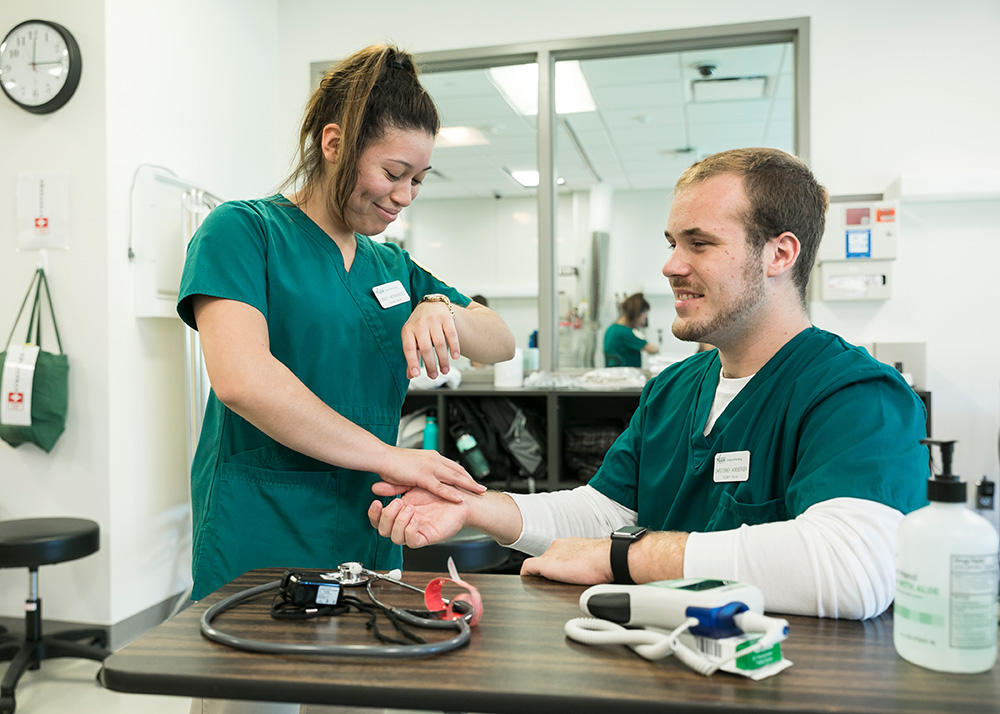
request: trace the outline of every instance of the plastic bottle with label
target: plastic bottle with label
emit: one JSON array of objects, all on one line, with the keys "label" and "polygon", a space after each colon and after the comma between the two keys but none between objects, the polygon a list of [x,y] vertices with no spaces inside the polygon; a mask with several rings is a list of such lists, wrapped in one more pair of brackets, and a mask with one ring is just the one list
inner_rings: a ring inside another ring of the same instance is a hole
[{"label": "plastic bottle with label", "polygon": [[896,566],[896,591],[893,622],[894,645],[898,654],[910,662],[932,670],[960,673],[983,672],[993,667],[997,657],[998,535],[990,523],[966,506],[966,484],[951,474],[952,449],[955,442],[925,440],[926,444],[940,446],[943,472],[928,479],[928,505],[909,514],[901,522],[898,535]]},{"label": "plastic bottle with label", "polygon": [[482,479],[490,474],[490,468],[487,460],[476,440],[470,433],[465,432],[456,437],[456,446],[465,461],[469,471],[470,475],[477,479]]},{"label": "plastic bottle with label", "polygon": [[436,416],[431,414],[426,417],[422,443],[423,449],[434,450],[438,449],[438,428]]}]

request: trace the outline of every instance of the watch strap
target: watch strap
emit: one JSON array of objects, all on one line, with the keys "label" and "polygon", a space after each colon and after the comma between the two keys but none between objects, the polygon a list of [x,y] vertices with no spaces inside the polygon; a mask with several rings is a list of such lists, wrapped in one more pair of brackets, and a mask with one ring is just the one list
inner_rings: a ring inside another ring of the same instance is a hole
[{"label": "watch strap", "polygon": [[628,563],[628,554],[630,547],[635,540],[631,538],[623,538],[611,536],[610,560],[613,578],[613,583],[618,584],[633,585],[635,583],[630,574]]}]

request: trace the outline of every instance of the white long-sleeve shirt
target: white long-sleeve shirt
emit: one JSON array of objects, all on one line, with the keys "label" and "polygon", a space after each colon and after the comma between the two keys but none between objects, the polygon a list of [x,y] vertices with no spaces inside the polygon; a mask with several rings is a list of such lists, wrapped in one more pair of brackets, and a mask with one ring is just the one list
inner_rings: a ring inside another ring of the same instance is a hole
[{"label": "white long-sleeve shirt", "polygon": [[[690,534],[685,547],[683,572],[685,577],[706,577],[735,580],[755,585],[762,590],[767,611],[835,618],[862,619],[881,614],[893,600],[895,579],[894,560],[897,528],[904,514],[879,502],[856,498],[840,497],[817,503],[792,520],[749,526],[724,531]],[[508,546],[535,556],[543,552],[556,537],[606,537],[618,526],[636,524],[636,513],[589,486],[582,486],[572,490],[538,494],[509,494],[521,511],[523,526],[519,539]],[[751,378],[729,379],[720,376],[716,397],[704,431],[709,433],[719,415]]]}]

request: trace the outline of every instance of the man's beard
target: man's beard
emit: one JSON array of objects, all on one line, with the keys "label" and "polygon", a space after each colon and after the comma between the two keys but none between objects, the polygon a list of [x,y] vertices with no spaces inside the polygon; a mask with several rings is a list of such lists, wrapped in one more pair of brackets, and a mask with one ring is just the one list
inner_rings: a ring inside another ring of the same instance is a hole
[{"label": "man's beard", "polygon": [[728,304],[720,307],[718,312],[705,322],[697,322],[686,321],[678,316],[672,324],[672,334],[682,341],[704,342],[718,347],[720,342],[725,342],[725,337],[734,332],[742,332],[742,327],[747,318],[754,313],[766,297],[765,279],[760,273],[759,256],[750,255],[743,268],[742,278],[744,283],[742,293]]}]

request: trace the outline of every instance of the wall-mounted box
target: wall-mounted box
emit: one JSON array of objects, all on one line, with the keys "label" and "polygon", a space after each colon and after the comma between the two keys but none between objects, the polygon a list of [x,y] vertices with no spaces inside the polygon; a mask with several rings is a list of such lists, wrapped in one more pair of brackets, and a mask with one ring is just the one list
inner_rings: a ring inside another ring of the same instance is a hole
[{"label": "wall-mounted box", "polygon": [[817,255],[819,267],[819,297],[824,300],[880,300],[890,298],[892,290],[892,262],[896,257],[898,222],[898,204],[892,201],[874,201],[838,200],[834,198],[827,216],[826,227]]}]

